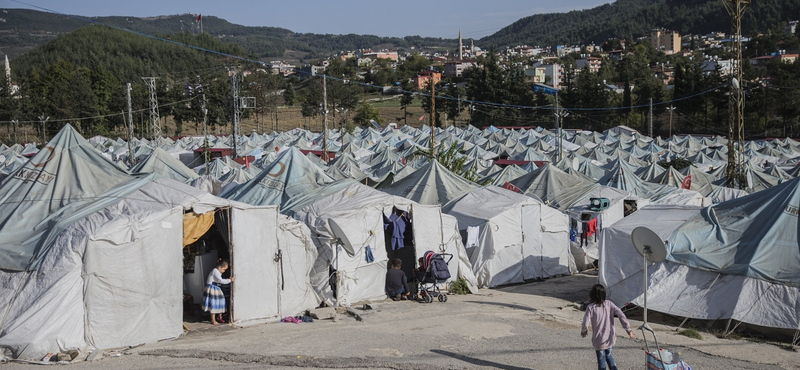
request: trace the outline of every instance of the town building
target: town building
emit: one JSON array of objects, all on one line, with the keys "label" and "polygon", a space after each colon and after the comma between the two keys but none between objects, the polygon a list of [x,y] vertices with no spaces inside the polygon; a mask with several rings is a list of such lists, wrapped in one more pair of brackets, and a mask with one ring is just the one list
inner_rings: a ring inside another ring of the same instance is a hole
[{"label": "town building", "polygon": [[595,73],[599,71],[602,64],[602,58],[588,56],[584,58],[574,60],[578,69],[583,69],[584,67],[588,67],[589,71]]},{"label": "town building", "polygon": [[680,35],[677,31],[655,30],[650,32],[650,39],[652,44],[656,50],[660,50],[668,54],[678,53],[681,49],[681,39]]},{"label": "town building", "polygon": [[439,83],[442,79],[442,75],[440,72],[430,71],[424,71],[417,74],[414,79],[414,87],[419,90],[423,89],[427,87],[429,82],[431,81],[435,84]]},{"label": "town building", "polygon": [[545,84],[556,88],[560,88],[562,83],[564,70],[562,65],[558,64],[544,64],[538,62],[533,65],[524,69],[526,83],[535,84]]},{"label": "town building", "polygon": [[459,60],[455,61],[446,62],[444,66],[444,77],[459,77],[462,75],[463,71],[474,66],[476,62],[473,60]]}]

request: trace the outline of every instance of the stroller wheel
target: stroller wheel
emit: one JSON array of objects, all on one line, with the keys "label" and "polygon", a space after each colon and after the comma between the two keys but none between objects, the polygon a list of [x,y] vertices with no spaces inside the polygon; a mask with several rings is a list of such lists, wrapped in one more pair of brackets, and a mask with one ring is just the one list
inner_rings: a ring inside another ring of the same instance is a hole
[{"label": "stroller wheel", "polygon": [[447,296],[444,294],[440,294],[438,297],[439,302],[446,302],[447,300]]},{"label": "stroller wheel", "polygon": [[425,303],[429,303],[433,302],[433,298],[429,295],[425,295],[424,297],[424,301]]}]

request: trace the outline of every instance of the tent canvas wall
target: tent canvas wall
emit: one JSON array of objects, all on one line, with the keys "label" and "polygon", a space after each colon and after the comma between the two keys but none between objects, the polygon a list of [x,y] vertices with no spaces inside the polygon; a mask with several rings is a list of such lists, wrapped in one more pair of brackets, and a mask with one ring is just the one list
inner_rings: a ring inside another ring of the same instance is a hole
[{"label": "tent canvas wall", "polygon": [[479,226],[476,246],[469,246],[468,252],[473,270],[478,280],[479,287],[490,287],[574,273],[572,257],[569,251],[569,220],[567,215],[528,196],[519,194],[494,186],[488,186],[469,193],[447,204],[444,208],[445,212],[456,217],[460,229],[468,233],[469,227]]},{"label": "tent canvas wall", "polygon": [[[337,304],[346,305],[361,301],[384,299],[385,295],[384,289],[385,275],[389,258],[383,226],[383,217],[390,214],[394,207],[412,213],[414,257],[421,257],[426,250],[453,254],[454,258],[449,265],[453,279],[463,276],[473,287],[476,282],[470,268],[456,225],[455,218],[442,214],[438,206],[423,206],[407,199],[387,194],[358,183],[352,183],[347,186],[315,201],[295,213],[295,217],[309,226],[319,253],[312,275],[312,283],[327,304]],[[330,226],[332,220],[340,227],[353,247],[353,255],[349,254],[335,242],[337,237]],[[368,261],[366,253],[368,246],[374,259]],[[330,280],[336,284],[337,292],[332,291]],[[339,271],[337,283],[336,274],[331,275],[334,269]]]}]

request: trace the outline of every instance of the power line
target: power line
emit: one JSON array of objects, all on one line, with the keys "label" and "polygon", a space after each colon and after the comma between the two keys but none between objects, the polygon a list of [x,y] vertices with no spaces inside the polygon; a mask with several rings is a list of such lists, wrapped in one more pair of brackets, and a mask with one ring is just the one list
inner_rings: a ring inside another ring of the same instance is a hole
[{"label": "power line", "polygon": [[[127,113],[115,113],[111,114],[94,116],[76,118],[54,119],[47,121],[49,122],[66,122],[87,120],[123,116]],[[194,97],[170,103],[162,104],[158,104],[158,108],[171,106],[188,102],[193,100],[197,98],[197,96]],[[141,109],[131,111],[134,113],[149,112],[151,108],[148,107]],[[31,120],[27,121],[18,121],[18,123],[37,123],[42,122],[39,120]],[[13,121],[9,120],[10,121],[0,121],[0,124],[6,123],[10,123]]]}]

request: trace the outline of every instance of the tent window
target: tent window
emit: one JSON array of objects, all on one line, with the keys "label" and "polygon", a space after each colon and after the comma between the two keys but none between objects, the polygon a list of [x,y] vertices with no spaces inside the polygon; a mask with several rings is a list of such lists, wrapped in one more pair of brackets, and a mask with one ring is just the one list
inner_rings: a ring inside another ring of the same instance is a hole
[{"label": "tent window", "polygon": [[636,200],[624,200],[624,217],[626,217],[633,213],[637,211],[638,207]]}]

